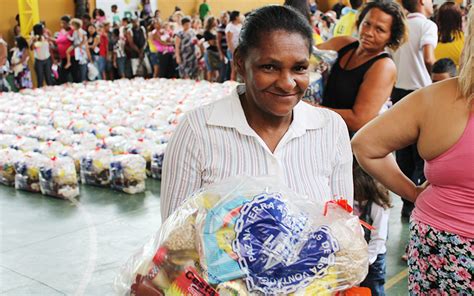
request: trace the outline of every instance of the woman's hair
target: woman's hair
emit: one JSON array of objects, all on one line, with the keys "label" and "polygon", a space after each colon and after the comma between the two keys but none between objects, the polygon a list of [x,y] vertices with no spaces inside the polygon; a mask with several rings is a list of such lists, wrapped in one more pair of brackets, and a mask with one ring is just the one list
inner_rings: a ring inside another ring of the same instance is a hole
[{"label": "woman's hair", "polygon": [[240,12],[238,11],[232,11],[229,16],[230,23],[231,22],[232,22],[236,20],[240,15]]},{"label": "woman's hair", "polygon": [[264,42],[266,36],[275,31],[285,31],[291,33],[297,33],[301,35],[301,37],[307,41],[308,49],[308,53],[311,53],[313,44],[312,29],[307,20],[298,12],[294,9],[287,6],[271,5],[257,9],[248,16],[245,23],[242,28],[239,38],[239,44],[236,49],[241,56],[245,57],[250,49],[258,47],[263,40]]},{"label": "woman's hair", "polygon": [[39,23],[33,26],[33,31],[34,35],[38,36],[42,36],[44,33],[44,28],[43,24]]},{"label": "woman's hair", "polygon": [[63,15],[65,16],[62,16],[60,20],[65,22],[65,23],[69,24],[69,23],[71,19],[68,15]]},{"label": "woman's hair", "polygon": [[399,4],[394,1],[386,0],[378,0],[380,1],[369,2],[363,6],[363,7],[357,21],[358,28],[362,22],[369,11],[376,8],[391,16],[392,17],[391,34],[389,42],[386,46],[395,51],[397,49],[408,39],[408,31],[406,23],[406,17],[402,9]]},{"label": "woman's hair", "polygon": [[460,64],[461,66],[459,78],[459,85],[460,91],[462,96],[466,98],[470,101],[474,98],[474,6],[472,6],[469,11],[467,26],[465,42],[463,51],[461,57]]},{"label": "woman's hair", "polygon": [[284,5],[288,6],[293,8],[299,12],[311,23],[311,13],[307,0],[285,0]]},{"label": "woman's hair", "polygon": [[436,15],[436,22],[438,26],[439,42],[446,43],[452,42],[456,35],[460,35],[463,31],[462,26],[462,12],[460,8],[457,3],[451,2],[446,2],[441,5]]},{"label": "woman's hair", "polygon": [[214,25],[215,23],[215,19],[216,21],[215,17],[211,16],[206,19],[205,27],[205,31],[210,31]]},{"label": "woman's hair", "polygon": [[77,18],[72,18],[70,22],[72,26],[74,26],[78,28],[81,28],[82,26],[82,20],[81,20]]},{"label": "woman's hair", "polygon": [[20,36],[19,36],[15,38],[16,43],[18,48],[20,51],[26,48],[28,48],[28,44],[25,38]]},{"label": "woman's hair", "polygon": [[367,200],[373,202],[378,205],[386,209],[393,207],[388,190],[380,183],[372,177],[365,172],[355,160],[353,163],[353,172],[354,194],[354,200],[359,201]]}]

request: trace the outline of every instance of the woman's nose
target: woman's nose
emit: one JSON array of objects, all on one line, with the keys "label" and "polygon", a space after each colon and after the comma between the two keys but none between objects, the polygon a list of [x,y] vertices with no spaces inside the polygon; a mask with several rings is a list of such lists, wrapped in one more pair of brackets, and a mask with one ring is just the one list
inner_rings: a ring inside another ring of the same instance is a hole
[{"label": "woman's nose", "polygon": [[294,89],[297,84],[291,72],[289,71],[281,71],[277,82],[277,86],[286,92],[290,92]]}]

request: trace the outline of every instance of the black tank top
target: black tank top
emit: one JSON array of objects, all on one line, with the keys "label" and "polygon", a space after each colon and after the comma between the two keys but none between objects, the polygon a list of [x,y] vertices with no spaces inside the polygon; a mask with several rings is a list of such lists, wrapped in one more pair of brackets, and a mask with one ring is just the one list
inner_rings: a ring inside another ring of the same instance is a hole
[{"label": "black tank top", "polygon": [[344,55],[352,49],[358,48],[360,42],[356,41],[350,44],[349,44],[338,51],[338,58],[331,70],[324,92],[322,105],[326,107],[337,109],[352,109],[354,104],[360,87],[363,81],[365,74],[376,61],[383,58],[390,58],[390,55],[386,52],[382,53],[363,64],[353,69],[347,70],[342,69],[340,65],[340,61]]}]

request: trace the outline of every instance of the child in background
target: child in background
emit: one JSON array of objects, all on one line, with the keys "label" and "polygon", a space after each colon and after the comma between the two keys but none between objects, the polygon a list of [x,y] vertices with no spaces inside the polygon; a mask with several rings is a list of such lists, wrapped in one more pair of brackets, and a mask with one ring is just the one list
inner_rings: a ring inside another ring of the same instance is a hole
[{"label": "child in background", "polygon": [[372,225],[375,229],[371,231],[364,228],[365,234],[365,238],[368,243],[369,261],[369,271],[367,277],[359,286],[370,288],[372,295],[376,296],[385,295],[384,287],[385,279],[385,263],[386,243],[388,232],[389,210],[392,206],[388,190],[373,178],[364,172],[356,161],[354,161],[353,169],[354,189],[354,207],[355,213],[364,221]]},{"label": "child in background", "polygon": [[120,31],[118,28],[114,28],[112,34],[113,32],[112,38],[114,39],[113,58],[113,64],[114,68],[116,68],[120,77],[121,78],[125,78],[125,67],[126,63],[125,44],[125,39],[120,37]]},{"label": "child in background", "polygon": [[75,59],[80,62],[87,59],[87,47],[86,49],[87,43],[86,32],[82,28],[82,20],[74,18],[70,21],[74,31],[70,39],[72,45],[67,49],[66,54],[67,58],[67,62],[64,69],[68,69],[71,65],[71,52],[74,50]]}]

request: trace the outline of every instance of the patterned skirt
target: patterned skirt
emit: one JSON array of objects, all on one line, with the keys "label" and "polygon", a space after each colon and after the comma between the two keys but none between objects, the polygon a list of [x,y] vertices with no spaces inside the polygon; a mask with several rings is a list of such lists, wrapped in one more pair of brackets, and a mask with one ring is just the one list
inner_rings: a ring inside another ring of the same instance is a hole
[{"label": "patterned skirt", "polygon": [[473,254],[474,240],[447,232],[438,230],[413,219],[410,223],[410,240],[408,257],[409,273],[409,295],[474,295],[474,275]]}]

